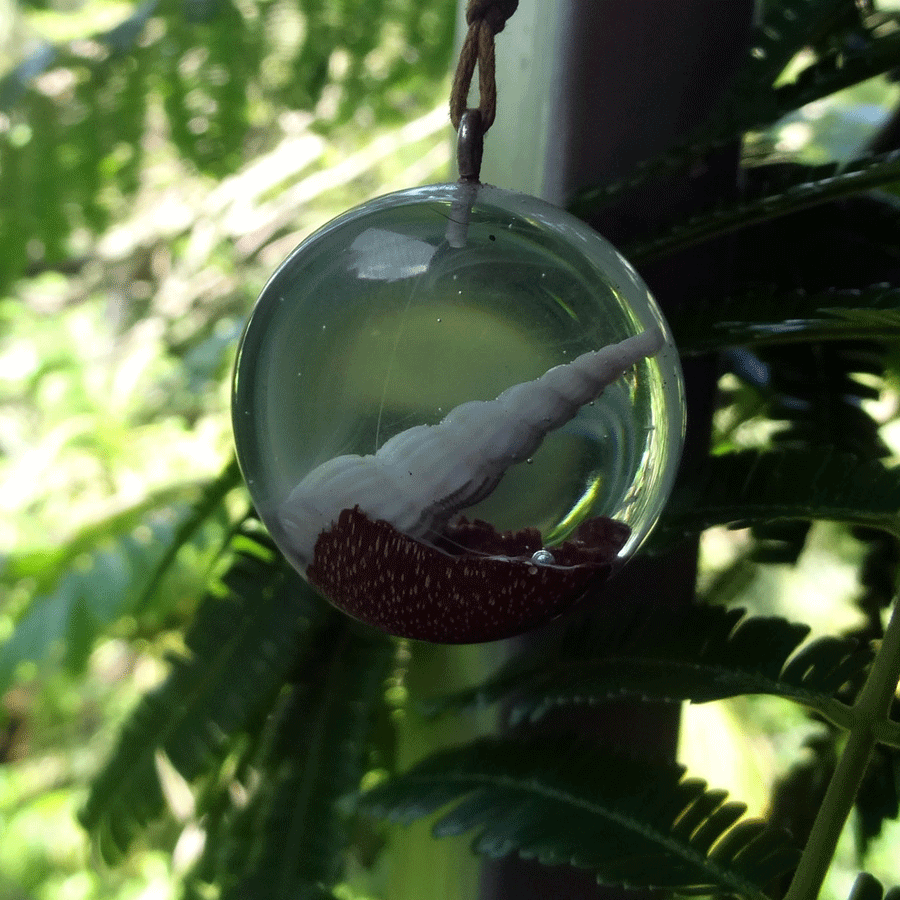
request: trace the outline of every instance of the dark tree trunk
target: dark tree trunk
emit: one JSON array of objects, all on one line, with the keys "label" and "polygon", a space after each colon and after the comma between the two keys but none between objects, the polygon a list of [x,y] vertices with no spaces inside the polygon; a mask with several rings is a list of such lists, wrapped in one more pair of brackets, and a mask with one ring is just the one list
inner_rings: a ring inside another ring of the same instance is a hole
[{"label": "dark tree trunk", "polygon": [[[545,0],[538,11],[526,0],[498,38],[498,118],[487,140],[483,180],[540,195],[562,206],[576,189],[611,180],[684,137],[711,113],[746,46],[754,7],[753,0],[677,0]],[[737,147],[717,153],[704,167],[648,185],[624,198],[592,222],[609,240],[621,244],[649,223],[660,222],[735,191],[737,183]],[[637,752],[674,757],[679,715],[673,707],[623,705],[550,716],[539,727],[596,736],[598,740]],[[481,900],[579,900],[613,896],[613,892],[599,890],[590,874],[566,867],[550,868],[511,857],[484,866]],[[693,599],[696,567],[696,544],[665,557],[634,559],[606,590],[608,602],[685,604]],[[687,254],[642,272],[664,311],[728,286],[728,246]],[[706,454],[716,372],[712,362],[687,366],[688,432],[683,468],[702,465]]]}]

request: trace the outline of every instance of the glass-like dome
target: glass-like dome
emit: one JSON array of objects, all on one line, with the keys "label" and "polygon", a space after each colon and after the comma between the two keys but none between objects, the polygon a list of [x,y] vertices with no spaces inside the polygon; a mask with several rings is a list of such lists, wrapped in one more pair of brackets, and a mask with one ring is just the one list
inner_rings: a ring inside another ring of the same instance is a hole
[{"label": "glass-like dome", "polygon": [[537,199],[482,185],[440,184],[390,194],[348,212],[321,228],[294,251],[267,283],[246,327],[234,376],[233,421],[238,455],[255,507],[289,561],[328,597],[352,614],[389,631],[429,640],[472,641],[508,636],[556,614],[635,551],[650,531],[670,491],[682,444],[684,407],[680,368],[667,326],[644,283],[614,248],[578,219]]}]

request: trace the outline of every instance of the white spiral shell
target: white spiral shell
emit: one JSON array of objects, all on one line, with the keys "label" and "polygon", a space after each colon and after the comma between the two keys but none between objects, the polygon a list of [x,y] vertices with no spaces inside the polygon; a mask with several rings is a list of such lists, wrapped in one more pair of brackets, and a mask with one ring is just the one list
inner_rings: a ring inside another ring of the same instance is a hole
[{"label": "white spiral shell", "polygon": [[336,522],[342,510],[357,507],[373,521],[382,520],[415,540],[440,531],[455,514],[490,496],[509,467],[530,457],[549,433],[571,420],[582,406],[593,400],[641,359],[655,355],[663,347],[664,335],[656,327],[615,344],[582,354],[570,363],[556,366],[535,380],[514,385],[490,401],[471,401],[455,407],[439,424],[410,427],[387,441],[374,455],[339,455],[316,468],[299,482],[280,509],[280,519],[296,560],[305,568],[311,563],[318,536]]}]

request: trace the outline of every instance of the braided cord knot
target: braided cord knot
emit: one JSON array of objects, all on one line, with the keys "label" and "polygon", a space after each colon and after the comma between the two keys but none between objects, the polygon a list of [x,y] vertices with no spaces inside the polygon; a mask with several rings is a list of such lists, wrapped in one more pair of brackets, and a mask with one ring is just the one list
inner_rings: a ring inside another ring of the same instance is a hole
[{"label": "braided cord knot", "polygon": [[469,0],[466,11],[467,32],[461,51],[450,96],[450,115],[454,128],[459,128],[460,120],[467,107],[468,96],[476,64],[479,70],[480,113],[484,133],[493,124],[496,113],[496,93],[494,36],[503,30],[508,19],[517,9],[518,0]]},{"label": "braided cord knot", "polygon": [[469,0],[466,12],[466,21],[469,26],[478,21],[486,21],[494,34],[500,33],[505,26],[507,19],[517,10],[518,0]]}]

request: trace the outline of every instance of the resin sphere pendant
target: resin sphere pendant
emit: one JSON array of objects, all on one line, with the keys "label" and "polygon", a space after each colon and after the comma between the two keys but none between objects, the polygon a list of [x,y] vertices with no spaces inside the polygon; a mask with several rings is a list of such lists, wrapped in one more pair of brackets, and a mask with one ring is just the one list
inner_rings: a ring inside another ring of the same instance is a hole
[{"label": "resin sphere pendant", "polygon": [[543,201],[480,184],[454,183],[400,191],[351,210],[317,231],[289,256],[263,290],[242,338],[234,379],[233,418],[238,458],[259,515],[288,559],[325,597],[353,616],[397,635],[439,642],[475,642],[512,636],[562,613],[624,562],[645,539],[667,499],[680,454],[685,419],[681,373],[667,326],[643,282],[625,260],[587,225]]}]

